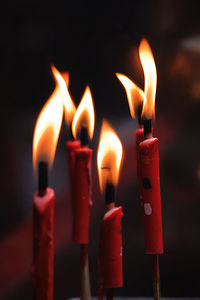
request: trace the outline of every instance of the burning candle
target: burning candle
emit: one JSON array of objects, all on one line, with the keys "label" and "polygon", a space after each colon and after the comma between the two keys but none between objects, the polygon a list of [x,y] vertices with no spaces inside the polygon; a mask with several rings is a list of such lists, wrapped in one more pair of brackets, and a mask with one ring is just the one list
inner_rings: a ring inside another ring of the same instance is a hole
[{"label": "burning candle", "polygon": [[152,138],[151,121],[155,114],[154,112],[156,88],[157,79],[155,62],[154,61],[152,52],[146,40],[142,40],[139,49],[140,58],[145,74],[145,80],[144,103],[142,113],[142,118],[144,126],[144,141],[140,143],[139,147],[140,151],[141,171],[142,183],[143,205],[145,233],[146,253],[151,254],[159,254],[163,252],[162,224],[161,209],[160,187],[159,170],[158,138]]},{"label": "burning candle", "polygon": [[81,299],[90,299],[90,293],[89,272],[88,263],[87,246],[89,239],[89,230],[90,208],[92,204],[91,192],[92,190],[92,149],[88,148],[89,140],[92,139],[94,131],[95,116],[94,115],[94,108],[93,104],[92,97],[89,87],[86,87],[84,94],[74,116],[72,124],[72,131],[73,135],[76,140],[79,134],[80,138],[81,146],[74,151],[75,155],[74,182],[73,211],[73,223],[72,238],[73,242],[80,244],[81,252],[81,262],[82,278]]},{"label": "burning candle", "polygon": [[91,196],[91,173],[92,153],[92,149],[88,148],[89,140],[92,140],[94,129],[94,108],[93,104],[92,97],[89,87],[87,87],[80,103],[74,116],[72,124],[72,132],[74,137],[77,138],[79,132],[80,136],[81,147],[75,150],[75,173],[74,175],[76,188],[75,195],[74,211],[73,234],[73,241],[77,243],[84,244],[88,244],[89,220],[89,207],[92,203]]},{"label": "burning candle", "polygon": [[113,289],[124,286],[123,285],[122,256],[122,239],[121,230],[122,206],[115,207],[115,186],[117,185],[118,181],[123,149],[122,150],[122,145],[118,137],[108,123],[104,121],[102,126],[99,145],[98,149],[97,160],[100,187],[101,191],[105,193],[106,212],[103,219],[101,226],[100,238],[99,257],[98,286],[99,284],[99,299],[103,299],[103,290],[106,289],[107,299],[113,299]]},{"label": "burning candle", "polygon": [[143,209],[143,213],[145,236],[145,242],[146,254],[153,254],[153,277],[154,299],[160,299],[159,269],[159,263],[158,254],[163,253],[162,219],[161,210],[160,184],[159,165],[158,138],[152,138],[151,121],[155,116],[155,109],[154,111],[157,80],[157,75],[156,68],[151,48],[146,40],[142,40],[139,47],[139,54],[145,77],[144,100],[142,114],[142,118],[144,126],[144,141],[139,144],[142,185]]},{"label": "burning candle", "polygon": [[[48,173],[52,165],[54,158],[58,139],[62,121],[63,111],[63,106],[60,88],[60,82],[57,81],[56,87],[51,96],[40,113],[35,127],[33,139],[33,163],[34,169],[38,174],[38,192],[36,192],[33,198],[33,256],[32,275],[34,294],[34,298],[38,300],[53,300],[53,286],[54,264],[54,209],[55,195],[54,190],[48,187]],[[55,79],[58,71],[54,68],[52,69]]]},{"label": "burning candle", "polygon": [[[152,138],[153,131],[151,127],[151,121],[155,116],[155,110],[154,112],[157,80],[157,75],[155,63],[151,49],[147,41],[143,39],[140,44],[139,49],[139,54],[145,76],[145,88],[143,93],[135,84],[123,75],[117,73],[117,76],[124,86],[126,90],[127,96],[132,117],[136,114],[133,113],[134,107],[138,107],[139,99],[141,99],[141,104],[144,100],[142,107],[142,118],[139,117],[140,128],[136,132],[137,171],[139,183],[141,204],[142,204],[144,228],[145,234],[145,250],[147,254],[153,254],[153,277],[154,295],[155,299],[159,299],[160,295],[159,284],[159,277],[158,254],[164,253],[163,252],[162,222],[161,209],[160,188],[159,169],[158,138]],[[144,128],[141,127],[143,123]]]}]

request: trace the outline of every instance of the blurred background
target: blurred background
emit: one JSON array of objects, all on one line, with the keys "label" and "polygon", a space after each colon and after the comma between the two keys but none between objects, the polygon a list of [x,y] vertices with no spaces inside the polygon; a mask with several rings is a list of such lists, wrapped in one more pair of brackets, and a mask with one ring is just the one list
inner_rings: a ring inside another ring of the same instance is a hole
[{"label": "blurred background", "polygon": [[[90,85],[94,100],[96,116],[95,133],[91,146],[94,150],[93,163],[93,207],[91,211],[91,224],[89,254],[92,294],[97,295],[97,261],[99,228],[104,211],[104,200],[99,191],[96,164],[96,155],[102,117],[110,122],[122,141],[124,149],[124,159],[117,192],[117,205],[123,205],[124,275],[124,288],[116,290],[116,295],[127,296],[152,296],[151,257],[144,254],[144,237],[136,174],[135,139],[136,120],[131,119],[124,89],[116,77],[115,72],[124,73],[143,88],[143,74],[138,55],[137,46],[144,35],[152,47],[158,73],[155,132],[160,140],[160,164],[163,222],[164,240],[164,254],[160,258],[161,286],[163,296],[199,296],[200,242],[199,234],[200,228],[200,144],[199,140],[200,86],[200,2],[196,0],[185,1],[181,0],[99,1],[77,1],[57,0],[42,4],[36,1],[7,2],[1,10],[0,27],[0,38],[1,60],[0,82],[1,108],[0,113],[1,141],[0,208],[0,298],[5,300],[30,299],[32,295],[30,275],[32,244],[32,197],[37,187],[37,180],[33,174],[32,159],[32,140],[34,127],[38,114],[55,87],[50,68],[51,62],[61,71],[69,71],[70,77],[69,88],[75,102],[79,103],[86,85]],[[69,194],[68,173],[65,143],[68,137],[64,121],[50,178],[50,186],[56,190],[56,204],[55,229],[56,243],[55,266],[55,298],[60,300],[79,295],[80,285],[80,270],[79,247],[71,243],[71,210]]]}]

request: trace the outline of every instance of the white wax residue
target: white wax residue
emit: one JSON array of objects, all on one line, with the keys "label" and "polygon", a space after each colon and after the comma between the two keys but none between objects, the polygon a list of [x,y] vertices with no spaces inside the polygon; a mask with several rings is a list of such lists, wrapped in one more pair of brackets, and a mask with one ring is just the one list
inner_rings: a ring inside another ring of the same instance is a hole
[{"label": "white wax residue", "polygon": [[150,203],[144,203],[144,211],[145,215],[151,215],[152,213],[152,208]]}]

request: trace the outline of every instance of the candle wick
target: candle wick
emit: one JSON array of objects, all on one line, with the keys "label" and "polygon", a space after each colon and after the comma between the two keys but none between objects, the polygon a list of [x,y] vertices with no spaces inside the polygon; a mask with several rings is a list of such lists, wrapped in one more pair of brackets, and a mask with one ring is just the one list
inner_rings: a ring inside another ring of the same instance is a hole
[{"label": "candle wick", "polygon": [[88,129],[87,124],[86,126],[85,124],[81,126],[81,132],[80,136],[81,146],[87,146],[89,144],[89,140]]},{"label": "candle wick", "polygon": [[149,119],[143,119],[144,131],[144,138],[146,139],[152,137],[152,133],[151,122],[153,120]]},{"label": "candle wick", "polygon": [[40,197],[42,197],[46,194],[46,190],[48,183],[48,163],[44,161],[40,161],[42,162],[39,162],[38,171],[38,193]]},{"label": "candle wick", "polygon": [[107,205],[111,203],[114,203],[115,201],[115,188],[113,184],[109,182],[107,182],[105,190],[105,201]]}]

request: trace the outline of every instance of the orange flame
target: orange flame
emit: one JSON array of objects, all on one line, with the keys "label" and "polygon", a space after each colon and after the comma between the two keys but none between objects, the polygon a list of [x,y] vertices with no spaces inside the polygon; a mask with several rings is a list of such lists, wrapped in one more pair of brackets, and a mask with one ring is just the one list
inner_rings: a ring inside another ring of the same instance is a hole
[{"label": "orange flame", "polygon": [[106,121],[103,121],[100,137],[99,148],[98,146],[97,162],[99,178],[99,182],[101,191],[103,191],[107,182],[117,185],[119,176],[119,173],[121,162],[123,150],[122,145],[120,140],[114,131]]},{"label": "orange flame", "polygon": [[137,107],[141,104],[143,104],[144,98],[144,92],[133,82],[126,76],[122,74],[116,73],[116,75],[124,87],[126,92],[129,106],[130,111],[132,118],[134,118]]},{"label": "orange flame", "polygon": [[74,138],[77,138],[77,133],[81,125],[86,124],[88,127],[88,131],[90,139],[92,139],[94,131],[94,121],[95,123],[94,109],[92,97],[91,92],[89,87],[87,86],[85,90],[84,94],[80,103],[77,109],[73,119],[72,126],[72,131]]},{"label": "orange flame", "polygon": [[61,90],[62,82],[62,78],[58,72],[55,67],[52,67],[53,74],[57,82],[56,88],[54,90],[52,94],[45,104],[38,117],[34,131],[33,142],[33,163],[34,169],[36,172],[39,161],[47,161],[49,168],[51,167],[54,159],[57,144],[60,130],[62,121],[63,111],[62,91]]},{"label": "orange flame", "polygon": [[61,92],[62,97],[65,110],[65,120],[68,125],[70,125],[74,116],[76,109],[72,99],[69,93],[68,88],[69,78],[69,74],[66,72],[65,71],[62,75],[55,67],[56,66],[52,66],[52,70],[56,79],[59,83],[59,87]]},{"label": "orange flame", "polygon": [[148,43],[145,39],[143,39],[140,44],[139,49],[139,54],[144,73],[145,77],[144,99],[144,101],[142,113],[143,118],[147,119],[151,119],[156,116],[155,115],[155,108],[154,110],[155,104],[156,89],[157,81],[157,74],[156,67],[153,55],[150,47]]}]

